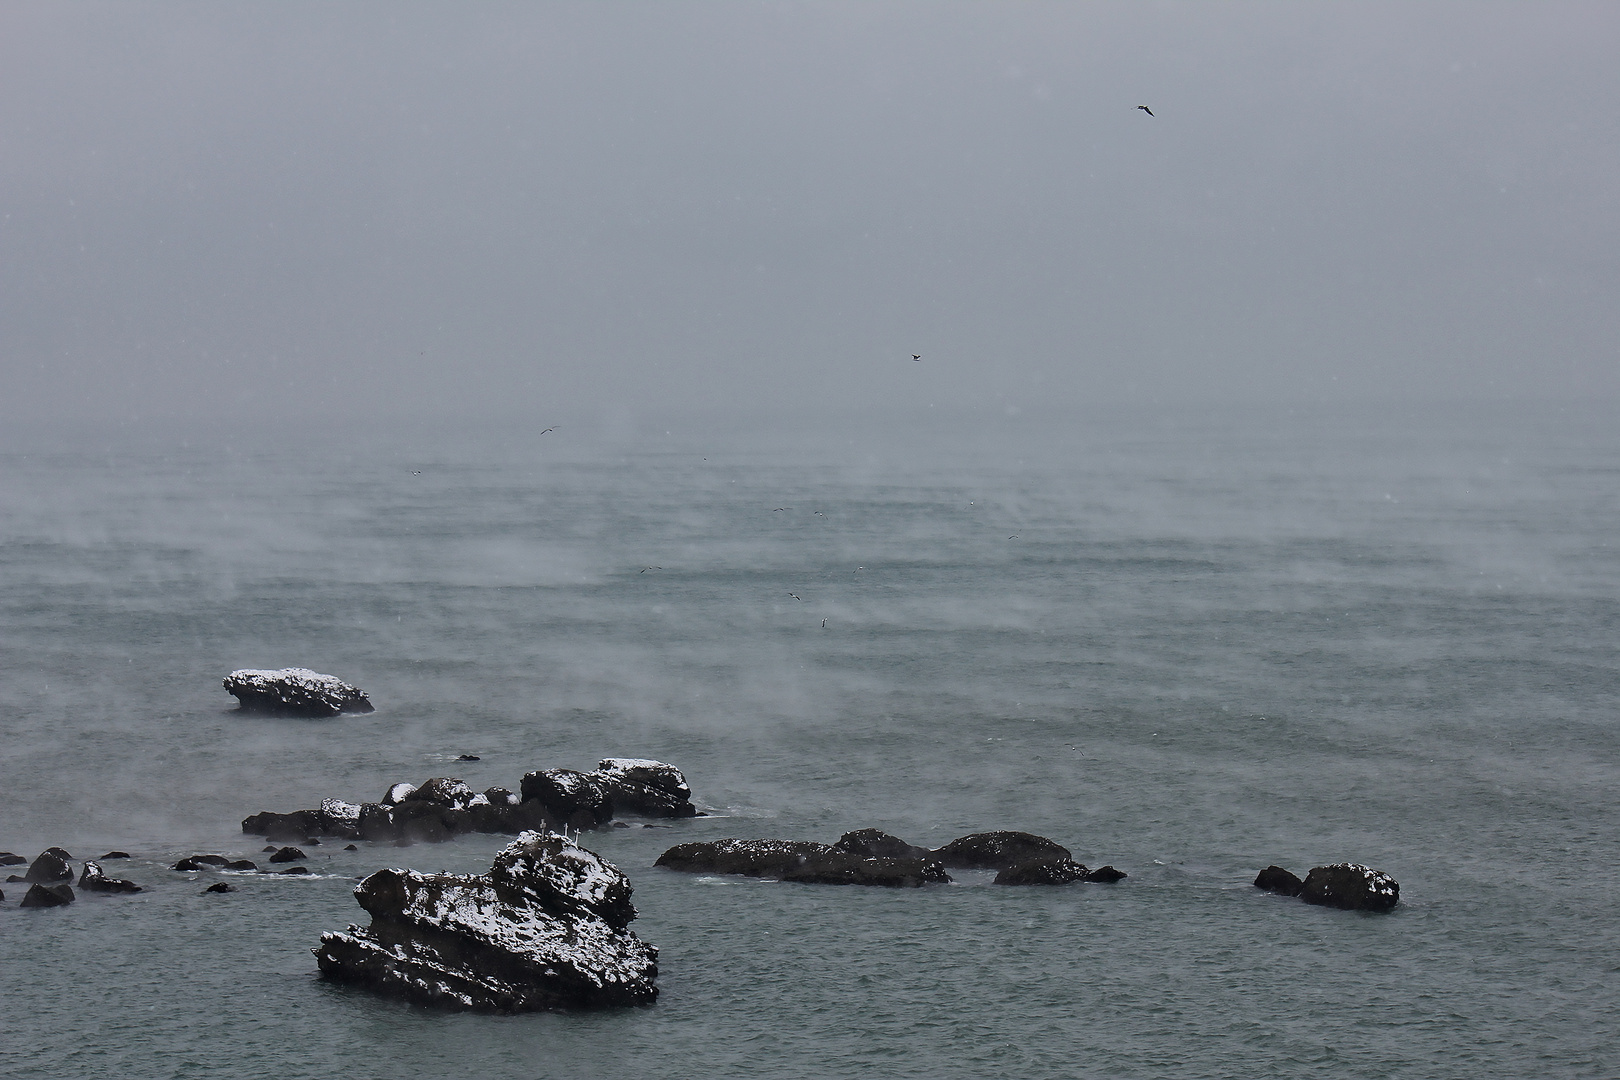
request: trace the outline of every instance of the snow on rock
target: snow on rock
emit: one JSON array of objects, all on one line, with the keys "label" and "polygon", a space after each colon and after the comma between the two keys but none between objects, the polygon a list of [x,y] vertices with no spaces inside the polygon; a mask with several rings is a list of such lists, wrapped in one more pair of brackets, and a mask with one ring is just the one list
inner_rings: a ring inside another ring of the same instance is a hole
[{"label": "snow on rock", "polygon": [[90,891],[131,893],[142,891],[142,887],[126,879],[107,877],[98,862],[86,861],[78,883],[79,887]]},{"label": "snow on rock", "polygon": [[224,678],[223,687],[238,699],[242,710],[312,717],[328,717],[344,713],[371,713],[374,708],[362,690],[335,677],[303,668],[288,668],[279,670],[238,669]]},{"label": "snow on rock", "polygon": [[503,1012],[647,1004],[656,999],[657,949],[626,928],[635,915],[628,878],[614,866],[563,836],[526,831],[497,855],[489,873],[481,875],[427,875],[404,869],[382,869],[355,888],[356,899],[373,916],[369,927],[323,934],[315,955],[325,977],[365,985],[379,992],[425,1004]]},{"label": "snow on rock", "polygon": [[691,801],[691,791],[681,771],[669,763],[648,759],[622,758],[606,758],[601,760],[594,775],[608,791],[615,811],[651,817],[694,817],[697,812]]},{"label": "snow on rock", "polygon": [[665,851],[654,864],[685,873],[735,874],[805,884],[846,884],[911,889],[927,884],[947,884],[951,880],[942,865],[934,857],[877,857],[853,854],[822,843],[807,841],[726,838],[720,840],[680,844]]},{"label": "snow on rock", "polygon": [[1391,876],[1361,864],[1339,863],[1312,868],[1300,888],[1299,898],[1307,903],[1350,910],[1386,912],[1394,908],[1399,900],[1399,885]]}]

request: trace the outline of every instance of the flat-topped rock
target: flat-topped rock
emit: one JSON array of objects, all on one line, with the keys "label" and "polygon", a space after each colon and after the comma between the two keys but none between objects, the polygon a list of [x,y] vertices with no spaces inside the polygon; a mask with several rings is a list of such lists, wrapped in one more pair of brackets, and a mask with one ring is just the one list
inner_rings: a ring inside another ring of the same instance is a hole
[{"label": "flat-topped rock", "polygon": [[607,789],[614,812],[648,817],[675,818],[696,816],[697,811],[691,800],[691,791],[682,772],[671,764],[657,760],[629,758],[604,758],[593,775]]},{"label": "flat-topped rock", "polygon": [[1071,851],[1046,838],[1025,832],[1013,831],[995,831],[968,835],[954,840],[934,851],[933,855],[949,868],[1006,870],[1027,863],[1071,858]]},{"label": "flat-topped rock", "polygon": [[1391,876],[1361,864],[1339,863],[1311,868],[1300,889],[1299,898],[1309,904],[1352,910],[1387,912],[1397,905],[1399,898],[1399,885]]},{"label": "flat-topped rock", "polygon": [[869,828],[844,833],[833,846],[836,850],[865,857],[890,858],[918,858],[935,859],[934,853],[928,849],[909,844],[903,840],[874,828]]},{"label": "flat-topped rock", "polygon": [[616,867],[567,838],[550,833],[526,832],[497,855],[489,873],[481,875],[427,875],[404,869],[381,869],[355,888],[356,899],[372,917],[369,927],[323,934],[315,954],[323,975],[424,1004],[504,1012],[646,1004],[656,999],[657,950],[626,928],[635,915],[629,880]]},{"label": "flat-topped rock", "polygon": [[304,668],[240,669],[232,672],[222,680],[224,688],[239,700],[241,710],[317,718],[335,716],[341,713],[370,713],[375,710],[366,694],[360,689],[334,676],[320,673]]}]

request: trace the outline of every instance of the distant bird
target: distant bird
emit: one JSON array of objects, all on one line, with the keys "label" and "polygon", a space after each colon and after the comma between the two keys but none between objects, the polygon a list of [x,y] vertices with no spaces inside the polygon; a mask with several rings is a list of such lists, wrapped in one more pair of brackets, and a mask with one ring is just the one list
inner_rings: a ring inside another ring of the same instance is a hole
[{"label": "distant bird", "polygon": [[815,516],[821,516],[825,517],[826,515],[819,511],[813,512]]},{"label": "distant bird", "polygon": [[920,362],[921,358],[920,354],[912,354],[912,360]]},{"label": "distant bird", "polygon": [[796,600],[802,600],[802,598],[797,595],[790,592],[788,595]]},{"label": "distant bird", "polygon": [[660,566],[649,566],[638,572],[638,573],[643,574],[650,570],[659,570],[664,569]]},{"label": "distant bird", "polygon": [[779,507],[772,511],[775,512],[783,512],[792,508]]},{"label": "distant bird", "polygon": [[1150,116],[1154,116],[1154,115],[1149,107],[1145,105],[1140,105],[1136,107],[1136,108],[1147,113]]},{"label": "distant bird", "polygon": [[556,429],[549,427],[538,434],[542,435],[553,431]]},{"label": "distant bird", "polygon": [[1015,535],[1012,535],[1007,538],[1008,540],[1015,539],[1019,538],[1017,534],[1013,534]]},{"label": "distant bird", "polygon": [[417,476],[423,475],[422,474],[421,470],[413,470],[412,475]]},{"label": "distant bird", "polygon": [[822,628],[826,628],[827,622],[826,618],[822,622]]}]

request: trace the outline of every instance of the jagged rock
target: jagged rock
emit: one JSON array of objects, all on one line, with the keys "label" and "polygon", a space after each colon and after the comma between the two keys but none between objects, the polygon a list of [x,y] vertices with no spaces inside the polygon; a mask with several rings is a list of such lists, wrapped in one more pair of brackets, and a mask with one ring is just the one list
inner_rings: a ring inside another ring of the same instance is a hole
[{"label": "jagged rock", "polygon": [[1112,884],[1129,877],[1126,873],[1108,865],[1089,871],[1084,880],[1088,882]]},{"label": "jagged rock", "polygon": [[1005,870],[1025,863],[1071,858],[1071,851],[1048,839],[1025,832],[1011,831],[997,831],[967,835],[952,841],[931,853],[947,867],[952,868]]},{"label": "jagged rock", "polygon": [[933,859],[935,854],[928,849],[912,845],[896,837],[874,828],[868,828],[844,833],[833,846],[836,850],[864,857],[891,858]]},{"label": "jagged rock", "polygon": [[203,893],[225,893],[237,891],[234,886],[226,882],[218,882],[207,887]]},{"label": "jagged rock", "polygon": [[367,877],[354,891],[359,902],[372,916],[370,927],[323,934],[316,956],[323,975],[426,1004],[504,1012],[643,1004],[656,999],[657,950],[625,928],[634,917],[629,881],[618,869],[565,837],[528,831],[498,854],[488,875],[429,875],[389,868]]},{"label": "jagged rock", "polygon": [[19,905],[24,908],[39,908],[61,906],[75,902],[75,896],[70,885],[64,882],[53,884],[32,884]]},{"label": "jagged rock", "polygon": [[994,879],[994,884],[1005,885],[1062,885],[1086,880],[1090,872],[1086,866],[1067,858],[1054,858],[1046,860],[1026,863],[1001,870]]},{"label": "jagged rock", "polygon": [[79,888],[101,892],[142,892],[142,887],[126,879],[110,878],[105,876],[100,865],[93,861],[86,861],[78,882]]},{"label": "jagged rock", "polygon": [[837,851],[831,851],[808,859],[802,864],[784,871],[779,879],[785,882],[812,884],[858,885],[898,888],[922,886],[926,884],[948,884],[951,879],[941,864],[933,858],[902,858],[868,857]]},{"label": "jagged rock", "polygon": [[565,769],[550,769],[527,773],[521,781],[522,803],[538,803],[545,811],[548,818],[576,829],[594,829],[607,824],[614,816],[614,806],[610,789],[598,775]]},{"label": "jagged rock", "polygon": [[298,848],[289,846],[281,848],[271,855],[268,861],[272,863],[280,863],[297,861],[307,859],[306,854]]},{"label": "jagged rock", "polygon": [[485,804],[489,802],[486,796],[471,789],[469,785],[457,778],[431,778],[405,796],[400,802],[423,801],[458,810],[465,810],[474,805]]},{"label": "jagged rock", "polygon": [[1275,865],[1271,865],[1260,871],[1253,883],[1254,886],[1265,891],[1291,897],[1298,896],[1303,884],[1300,878],[1283,868]]},{"label": "jagged rock", "polygon": [[594,774],[609,792],[613,808],[618,812],[651,817],[681,818],[695,816],[697,812],[690,800],[691,792],[682,771],[668,763],[651,759],[607,758],[601,760]]},{"label": "jagged rock", "polygon": [[131,855],[126,852],[114,850],[107,853],[101,856],[101,861],[120,859],[130,859]]},{"label": "jagged rock", "polygon": [[1301,886],[1299,898],[1307,903],[1349,910],[1387,912],[1395,907],[1399,898],[1399,884],[1389,875],[1360,864],[1340,863],[1312,868]]},{"label": "jagged rock", "polygon": [[234,671],[223,679],[224,688],[238,699],[242,710],[309,717],[328,717],[344,713],[372,713],[374,708],[362,690],[335,677],[303,668],[287,668],[277,670],[243,669]]},{"label": "jagged rock", "polygon": [[73,874],[68,862],[69,856],[62,849],[53,847],[40,854],[30,865],[22,880],[34,883],[50,883],[73,879]]},{"label": "jagged rock", "polygon": [[837,853],[830,845],[809,841],[728,838],[719,840],[684,843],[668,849],[656,860],[655,865],[678,871],[692,873],[731,874],[746,876],[779,878],[789,871],[799,868],[813,858],[820,859]]},{"label": "jagged rock", "polygon": [[201,870],[206,867],[219,868],[226,867],[231,860],[216,854],[192,855],[176,863],[172,868],[177,871],[188,872]]},{"label": "jagged rock", "polygon": [[0,852],[0,866],[18,865],[25,864],[29,861],[26,857],[10,852]]}]

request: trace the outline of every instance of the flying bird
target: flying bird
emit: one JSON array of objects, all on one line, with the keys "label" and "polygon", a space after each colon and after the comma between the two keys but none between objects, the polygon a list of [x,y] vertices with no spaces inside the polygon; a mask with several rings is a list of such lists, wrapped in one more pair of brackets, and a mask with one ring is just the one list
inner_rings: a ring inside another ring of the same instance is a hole
[{"label": "flying bird", "polygon": [[788,595],[796,600],[802,600],[802,598],[797,595],[790,592]]},{"label": "flying bird", "polygon": [[826,628],[827,622],[825,618],[822,623],[822,628]]},{"label": "flying bird", "polygon": [[912,360],[920,362],[921,358],[920,354],[912,354]]},{"label": "flying bird", "polygon": [[549,427],[538,434],[542,435],[553,431],[556,429]]},{"label": "flying bird", "polygon": [[1147,113],[1150,116],[1154,116],[1154,115],[1149,107],[1145,105],[1140,105],[1136,107],[1136,108]]},{"label": "flying bird", "polygon": [[664,569],[660,566],[649,566],[638,572],[639,573],[643,574],[650,570],[659,570]]},{"label": "flying bird", "polygon": [[775,509],[773,512],[783,512],[792,508],[780,507]]}]

